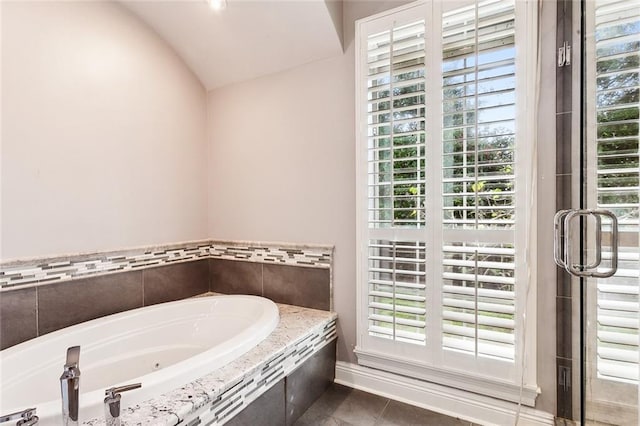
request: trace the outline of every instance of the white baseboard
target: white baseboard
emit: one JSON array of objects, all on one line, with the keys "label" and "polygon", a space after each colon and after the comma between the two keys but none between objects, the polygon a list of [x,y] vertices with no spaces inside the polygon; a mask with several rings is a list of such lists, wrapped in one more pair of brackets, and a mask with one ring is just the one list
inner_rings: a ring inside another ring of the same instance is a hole
[{"label": "white baseboard", "polygon": [[[456,417],[484,425],[493,425],[504,426],[515,425],[518,408],[517,404],[469,392],[406,377],[354,364],[337,361],[336,366],[336,373],[335,382],[344,385],[451,416]],[[521,405],[517,426],[554,425],[554,418],[552,414]]]}]

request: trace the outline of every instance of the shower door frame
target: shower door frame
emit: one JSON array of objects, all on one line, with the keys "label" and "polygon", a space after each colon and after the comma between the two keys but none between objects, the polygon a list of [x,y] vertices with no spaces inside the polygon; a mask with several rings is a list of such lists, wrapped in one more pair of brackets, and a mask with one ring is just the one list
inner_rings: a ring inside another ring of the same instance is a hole
[{"label": "shower door frame", "polygon": [[[597,299],[597,279],[571,276],[559,268],[557,273],[558,283],[558,296],[569,297],[571,310],[557,308],[557,331],[559,337],[557,347],[558,417],[572,418],[585,424],[587,419],[616,424],[630,424],[628,418],[637,419],[638,397],[637,385],[624,383],[598,377],[596,360],[597,306],[593,301]],[[575,1],[559,0],[557,7],[558,15],[557,46],[560,50],[566,43],[575,47],[570,57],[573,63],[563,67],[559,63],[556,71],[558,120],[557,137],[558,172],[568,172],[570,185],[557,185],[557,208],[595,208],[597,200],[593,187],[594,171],[593,147],[586,138],[592,138],[596,128],[595,122],[586,119],[596,113],[592,102],[588,105],[587,79],[596,77],[588,68],[594,52],[587,51],[592,47],[587,41],[588,33],[587,14],[594,5],[586,6],[587,0]],[[587,264],[593,257],[593,232],[587,232],[587,219],[581,219],[581,235],[574,244],[580,245],[581,264]],[[636,404],[635,410],[632,406],[626,416],[619,410],[626,405],[613,403],[625,397]],[[566,376],[567,372],[565,360],[570,363],[569,373],[575,372],[569,380]],[[571,346],[561,341],[562,336],[571,338]],[[580,171],[571,173],[570,169]],[[590,58],[586,62],[581,58]],[[568,115],[560,118],[560,114]]]}]

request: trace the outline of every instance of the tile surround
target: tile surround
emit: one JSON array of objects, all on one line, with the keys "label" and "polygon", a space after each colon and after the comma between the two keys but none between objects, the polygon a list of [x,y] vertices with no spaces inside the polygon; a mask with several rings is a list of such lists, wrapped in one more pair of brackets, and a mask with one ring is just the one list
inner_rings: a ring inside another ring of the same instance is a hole
[{"label": "tile surround", "polygon": [[282,425],[286,425],[285,412],[285,379],[282,379],[277,383],[225,424],[229,426],[261,426]]},{"label": "tile surround", "polygon": [[178,262],[187,262],[202,259],[218,259],[301,266],[313,268],[330,268],[333,248],[329,246],[280,243],[238,242],[207,240],[171,244],[160,246],[150,246],[124,250],[4,261],[0,262],[0,290],[5,291],[10,288],[42,285],[92,276],[161,266]]},{"label": "tile surround", "polygon": [[81,279],[68,283],[59,283],[38,288],[38,329],[40,335],[83,322],[124,311],[143,307],[142,271],[130,271],[118,275],[118,280],[110,276],[103,276]]},{"label": "tile surround", "polygon": [[38,336],[37,323],[37,292],[35,288],[29,288],[0,294],[0,349],[11,346]]},{"label": "tile surround", "polygon": [[276,302],[316,309],[331,310],[331,277],[330,270],[325,268],[314,268],[276,264],[269,264],[244,261],[234,261],[219,259],[210,259],[210,291],[228,294],[248,294],[266,297]]},{"label": "tile surround", "polygon": [[[116,273],[99,273],[100,268],[92,269],[94,275],[76,275],[63,281],[6,285],[0,292],[0,350],[58,329],[114,313],[162,302],[177,300],[213,291],[229,294],[254,294],[272,298],[276,302],[329,310],[331,295],[331,282],[330,263],[316,263],[314,267],[288,266],[286,262],[298,263],[300,254],[321,259],[325,257],[331,261],[332,248],[322,246],[301,246],[297,248],[284,244],[279,248],[262,244],[262,255],[268,252],[291,253],[279,263],[264,263],[265,256],[245,257],[256,244],[242,243],[225,243],[229,248],[227,254],[241,251],[241,260],[203,257],[205,245],[199,242],[129,251],[117,253],[80,255],[66,259],[54,258],[0,263],[1,271],[10,273],[0,277],[15,276],[19,271],[24,279],[39,279],[34,270],[50,271],[60,267],[69,272],[69,265],[96,263],[97,259],[117,259],[123,267]],[[263,265],[269,271],[268,282],[269,295],[263,291]],[[191,259],[159,264],[149,252],[167,261],[174,259]],[[149,266],[137,266],[134,270],[123,265],[143,265],[142,257]],[[318,277],[325,277],[319,284]]]},{"label": "tile surround", "polygon": [[182,247],[173,247],[169,248],[157,247],[153,249],[142,248],[138,252],[130,250],[111,252],[87,254],[82,254],[0,262],[0,289],[5,290],[19,286],[37,286],[88,277],[153,267],[176,262],[186,262],[209,257],[208,245],[186,245]]},{"label": "tile surround", "polygon": [[270,359],[252,373],[247,375],[226,390],[203,412],[186,416],[182,420],[186,425],[192,422],[197,418],[201,424],[223,424],[236,415],[276,383],[290,374],[320,350],[335,340],[336,336],[336,324],[334,319],[316,331],[307,335],[283,352],[278,354]]},{"label": "tile surround", "polygon": [[210,275],[210,287],[211,291],[227,294],[248,294],[261,296],[263,292],[262,285],[262,264],[248,261],[240,261],[220,259],[209,259]]},{"label": "tile surround", "polygon": [[[281,303],[308,307],[315,309],[329,310],[331,306],[330,277],[330,271],[327,269],[311,269],[295,266],[286,266],[265,264],[263,267],[263,296]],[[299,285],[299,283],[304,283],[304,285]]]},{"label": "tile surround", "polygon": [[[330,304],[332,247],[239,243],[198,242],[125,251],[0,262],[0,315],[2,326],[1,349],[69,325],[141,306],[189,297],[210,291],[216,280],[226,280],[246,293],[245,285],[252,272],[262,294],[263,267],[267,266],[269,287],[275,293],[284,294],[277,284],[280,275],[284,286],[306,282],[308,273],[315,293],[320,281],[325,294],[320,297],[322,307],[327,310]],[[245,356],[218,370],[214,378],[210,375],[180,389],[128,410],[128,416],[132,424],[222,424],[240,412],[278,381],[283,382],[287,376],[320,351],[332,351],[335,362],[336,318],[334,313],[293,306],[280,305],[281,321],[276,331],[262,344]],[[265,363],[256,366],[254,357],[269,355]],[[102,425],[104,421],[98,419],[83,423],[86,425]],[[322,321],[321,326],[315,325],[309,333],[309,325]],[[276,396],[277,389],[270,393]]]},{"label": "tile surround", "polygon": [[330,384],[334,382],[335,376],[336,350],[336,342],[335,340],[322,348],[307,361],[293,372],[286,379],[286,425],[290,426],[294,424],[315,401],[323,394]]},{"label": "tile surround", "polygon": [[[336,313],[279,304],[280,322],[274,331],[262,342],[245,354],[219,369],[212,365],[212,372],[186,385],[131,407],[123,409],[122,416],[123,424],[158,425],[173,425],[222,424],[230,420],[262,395],[294,372],[307,369],[307,361],[312,361],[312,369],[318,354],[330,353],[335,363]],[[19,304],[30,300],[35,301],[36,288],[31,288],[2,294],[2,296],[19,297]],[[103,418],[83,420],[82,425],[106,425]],[[286,416],[283,397],[282,420]],[[286,424],[286,420],[277,424]]]},{"label": "tile surround", "polygon": [[335,374],[336,350],[336,341],[334,340],[315,352],[312,356],[302,363],[292,372],[278,382],[225,424],[232,426],[291,426],[323,393],[333,382]]},{"label": "tile surround", "polygon": [[209,291],[209,267],[207,259],[201,259],[196,261],[176,264],[147,269],[143,271],[144,306],[186,298],[205,293]]},{"label": "tile surround", "polygon": [[97,276],[42,286],[12,289],[8,291],[0,292],[0,350],[55,330],[100,317],[165,301],[177,300],[208,292],[208,266],[205,260],[133,271]]},{"label": "tile surround", "polygon": [[[159,425],[170,426],[174,425],[223,424],[236,415],[276,384],[336,339],[336,313],[285,305],[278,305],[280,313],[280,322],[272,334],[250,351],[228,364],[193,382],[150,400],[123,410],[122,415],[122,424]],[[104,418],[83,421],[84,426],[105,426]]]},{"label": "tile surround", "polygon": [[210,258],[216,258],[238,260],[246,260],[261,263],[267,263],[296,265],[309,267],[328,268],[330,264],[332,255],[332,247],[328,246],[281,243],[256,243],[248,242],[244,243],[226,242],[217,242],[213,241],[210,247]]}]

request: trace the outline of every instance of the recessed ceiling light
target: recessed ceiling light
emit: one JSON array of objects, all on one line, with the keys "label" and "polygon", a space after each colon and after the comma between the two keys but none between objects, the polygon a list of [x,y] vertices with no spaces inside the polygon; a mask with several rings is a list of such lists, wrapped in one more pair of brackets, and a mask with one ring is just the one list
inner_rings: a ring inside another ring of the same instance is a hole
[{"label": "recessed ceiling light", "polygon": [[225,9],[227,5],[227,1],[225,0],[208,0],[211,9],[218,11],[223,10]]}]

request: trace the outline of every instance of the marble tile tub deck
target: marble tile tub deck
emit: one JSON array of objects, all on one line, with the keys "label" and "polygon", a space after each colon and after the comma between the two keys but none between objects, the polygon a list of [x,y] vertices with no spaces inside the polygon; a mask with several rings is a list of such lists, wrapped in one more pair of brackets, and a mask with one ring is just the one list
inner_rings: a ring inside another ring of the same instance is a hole
[{"label": "marble tile tub deck", "polygon": [[[212,367],[211,373],[184,386],[132,407],[122,409],[121,420],[124,425],[175,425],[221,424],[232,417],[275,383],[290,373],[299,365],[324,346],[336,338],[336,313],[311,309],[288,305],[278,304],[280,321],[275,330],[263,341],[247,353],[221,368]],[[103,418],[82,421],[83,425],[99,426],[107,424]],[[126,394],[123,394],[123,404],[126,405]]]}]

